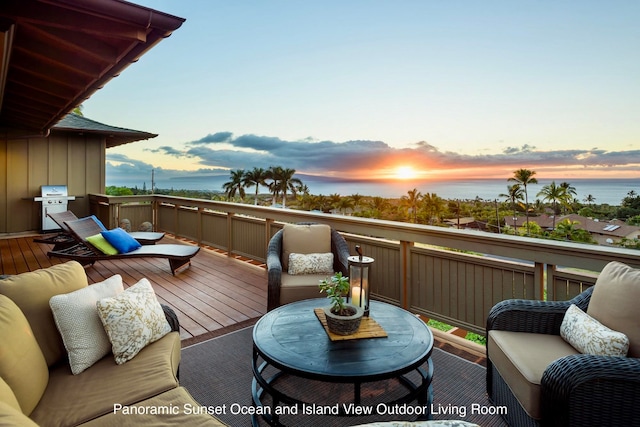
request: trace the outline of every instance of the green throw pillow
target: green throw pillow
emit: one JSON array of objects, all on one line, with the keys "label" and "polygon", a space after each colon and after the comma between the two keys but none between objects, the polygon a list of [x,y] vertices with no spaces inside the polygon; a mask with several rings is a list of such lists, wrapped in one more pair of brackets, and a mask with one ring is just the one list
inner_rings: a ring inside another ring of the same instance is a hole
[{"label": "green throw pillow", "polygon": [[89,243],[106,255],[115,255],[119,253],[117,249],[112,245],[100,234],[95,234],[97,235],[90,236],[86,239]]}]

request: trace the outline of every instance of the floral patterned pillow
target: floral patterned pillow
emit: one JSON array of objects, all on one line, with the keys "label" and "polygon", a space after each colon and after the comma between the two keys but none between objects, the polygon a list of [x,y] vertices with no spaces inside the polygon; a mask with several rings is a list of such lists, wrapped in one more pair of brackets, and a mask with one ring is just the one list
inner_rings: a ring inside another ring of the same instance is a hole
[{"label": "floral patterned pillow", "polygon": [[116,364],[122,364],[136,356],[145,346],[160,339],[172,330],[166,318],[162,308],[149,281],[144,278],[137,283],[115,297],[102,299],[97,302],[98,313],[111,343]]},{"label": "floral patterned pillow", "polygon": [[289,267],[288,274],[292,275],[311,274],[334,274],[333,265],[333,261],[334,257],[333,253],[317,253],[305,254],[291,253],[289,259]]},{"label": "floral patterned pillow", "polygon": [[560,333],[562,338],[583,354],[615,356],[626,356],[629,348],[629,340],[627,336],[620,332],[614,331],[602,324],[573,304],[572,304],[567,311],[561,325]]}]

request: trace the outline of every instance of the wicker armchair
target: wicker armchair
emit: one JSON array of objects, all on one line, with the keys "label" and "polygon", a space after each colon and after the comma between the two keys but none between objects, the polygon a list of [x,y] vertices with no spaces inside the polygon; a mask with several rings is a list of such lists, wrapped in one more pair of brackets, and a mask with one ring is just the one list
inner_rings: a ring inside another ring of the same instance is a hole
[{"label": "wicker armchair", "polygon": [[[640,315],[634,305],[640,295],[640,272],[619,263],[612,263],[606,266],[595,285],[569,301],[559,302],[550,302],[523,300],[509,300],[498,303],[490,311],[487,322],[487,392],[494,404],[508,408],[506,418],[510,425],[525,426],[632,426],[640,426],[640,418],[635,412],[640,405],[640,360],[638,350],[638,336],[640,329]],[[604,305],[616,313],[614,317],[626,319],[626,325],[609,325],[603,320],[599,320],[611,328],[625,333],[630,339],[630,348],[628,357],[601,356],[581,354],[577,351],[550,361],[539,379],[538,386],[532,386],[540,395],[530,400],[519,395],[513,379],[517,374],[501,354],[502,349],[492,335],[497,331],[507,331],[533,334],[524,336],[524,343],[532,343],[522,351],[544,354],[545,349],[532,347],[548,338],[550,343],[560,334],[560,328],[566,311],[572,303],[584,311],[589,310],[590,303]],[[617,297],[629,299],[630,303],[613,305],[610,298],[615,289],[624,290],[625,294]],[[541,341],[535,341],[537,334],[547,336]],[[532,405],[539,406],[532,411],[539,416],[531,416]],[[613,288],[607,283],[599,284],[606,281],[616,283]],[[627,314],[620,316],[618,312],[626,310]]]},{"label": "wicker armchair", "polygon": [[[286,262],[283,258],[284,246],[283,237],[285,233],[284,229],[277,232],[271,239],[268,246],[267,255],[268,283],[268,307],[269,311],[284,304],[298,300],[310,298],[320,298],[318,282],[327,276],[326,274],[311,274],[294,277],[287,274]],[[334,229],[329,229],[327,239],[326,251],[334,254],[333,267],[335,272],[340,272],[344,275],[348,275],[348,264],[349,250],[348,245],[344,238]],[[318,243],[316,239],[306,242],[296,252],[306,254],[318,251],[312,247]],[[316,226],[321,224],[301,223],[297,226]],[[283,293],[283,287],[286,288]]]}]

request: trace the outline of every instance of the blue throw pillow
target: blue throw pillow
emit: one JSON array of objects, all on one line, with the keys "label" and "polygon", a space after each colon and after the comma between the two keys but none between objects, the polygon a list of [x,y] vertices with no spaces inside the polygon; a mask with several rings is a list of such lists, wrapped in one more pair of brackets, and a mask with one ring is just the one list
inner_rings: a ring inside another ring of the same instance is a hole
[{"label": "blue throw pillow", "polygon": [[102,236],[114,247],[118,250],[119,253],[127,253],[141,247],[141,244],[127,233],[126,231],[121,228],[117,228],[110,230],[101,232]]},{"label": "blue throw pillow", "polygon": [[91,215],[90,218],[92,218],[98,225],[101,229],[103,231],[107,231],[107,229],[103,224],[95,215]]}]

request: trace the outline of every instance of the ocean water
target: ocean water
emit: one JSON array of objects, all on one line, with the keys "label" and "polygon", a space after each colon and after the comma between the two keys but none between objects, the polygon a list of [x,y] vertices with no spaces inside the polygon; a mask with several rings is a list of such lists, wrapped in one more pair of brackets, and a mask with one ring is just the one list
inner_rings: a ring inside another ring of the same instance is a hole
[{"label": "ocean water", "polygon": [[[422,193],[434,193],[445,199],[458,199],[462,200],[480,198],[486,200],[506,200],[499,194],[506,194],[508,185],[514,184],[504,179],[481,179],[438,181],[386,181],[344,180],[306,175],[297,175],[309,188],[311,194],[320,195],[338,194],[345,196],[356,194],[389,198],[400,198],[415,188]],[[579,179],[567,180],[576,190],[577,194],[576,198],[582,202],[589,194],[595,198],[594,204],[620,205],[623,199],[631,190],[640,195],[640,178],[638,179]],[[222,185],[230,179],[228,175],[215,175],[213,176],[196,176],[168,179],[157,178],[155,184],[156,188],[169,189],[182,189],[216,191],[222,191]],[[150,182],[138,183],[107,176],[107,185],[126,186],[142,188],[144,184],[149,188]],[[536,194],[546,185],[553,181],[540,179],[538,184],[532,184],[528,186],[529,202],[536,201]],[[260,193],[267,193],[266,188],[262,188]],[[247,189],[247,194],[252,194],[253,189]],[[562,180],[555,180],[556,184],[560,184]]]}]

